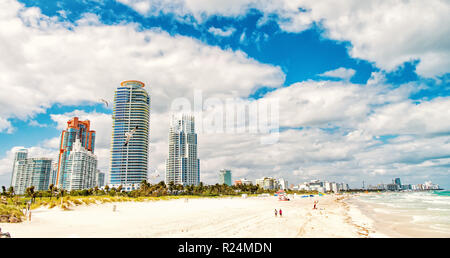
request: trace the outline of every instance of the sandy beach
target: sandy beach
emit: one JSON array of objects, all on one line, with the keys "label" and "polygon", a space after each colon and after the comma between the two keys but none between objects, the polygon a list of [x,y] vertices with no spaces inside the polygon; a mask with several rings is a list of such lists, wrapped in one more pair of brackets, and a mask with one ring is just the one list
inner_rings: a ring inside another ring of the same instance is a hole
[{"label": "sandy beach", "polygon": [[[356,238],[377,236],[371,227],[371,220],[364,216],[356,209],[342,201],[342,196],[327,195],[314,197],[302,198],[298,196],[290,201],[278,201],[277,197],[252,197],[247,198],[235,197],[215,198],[181,199],[141,202],[129,202],[83,205],[75,207],[71,210],[65,211],[58,208],[40,208],[32,211],[32,220],[16,224],[0,223],[3,232],[9,232],[13,238],[32,237],[55,237],[59,238],[72,237],[147,237],[151,238],[170,237],[229,237],[238,238],[257,237],[266,238],[325,237],[338,238],[343,237]],[[283,213],[282,217],[274,215],[274,209],[282,209]],[[312,210],[314,200],[319,200],[318,209]],[[112,211],[115,204],[117,211]]]}]

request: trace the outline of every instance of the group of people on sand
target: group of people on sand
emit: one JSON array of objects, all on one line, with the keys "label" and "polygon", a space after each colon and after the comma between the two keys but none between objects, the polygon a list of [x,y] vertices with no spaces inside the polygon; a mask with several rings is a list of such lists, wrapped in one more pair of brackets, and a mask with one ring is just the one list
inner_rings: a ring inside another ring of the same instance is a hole
[{"label": "group of people on sand", "polygon": [[281,207],[278,212],[276,208],[275,211],[275,216],[276,218],[279,212],[280,217],[282,217],[282,212]]},{"label": "group of people on sand", "polygon": [[[279,214],[281,218],[282,216],[282,212],[281,207],[277,212],[277,209],[275,209],[275,217],[279,216],[277,215]],[[317,205],[319,201],[317,200],[315,200],[313,204],[313,206],[314,204],[313,209],[317,209]]]}]

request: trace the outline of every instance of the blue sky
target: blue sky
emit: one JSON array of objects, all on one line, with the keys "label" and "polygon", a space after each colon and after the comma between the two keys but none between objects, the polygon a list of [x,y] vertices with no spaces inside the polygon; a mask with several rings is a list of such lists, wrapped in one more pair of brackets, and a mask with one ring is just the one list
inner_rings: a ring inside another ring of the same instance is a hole
[{"label": "blue sky", "polygon": [[[222,96],[232,93],[243,99],[279,99],[282,104],[280,110],[298,111],[289,116],[280,115],[281,138],[271,150],[277,149],[278,158],[268,162],[259,162],[250,157],[235,155],[220,157],[212,151],[217,144],[233,153],[267,153],[267,146],[258,146],[246,135],[205,135],[202,156],[202,177],[208,183],[216,183],[216,171],[223,167],[231,167],[236,178],[246,177],[252,179],[270,175],[287,178],[291,184],[315,178],[349,182],[351,186],[359,186],[363,180],[372,184],[385,183],[398,176],[406,183],[422,183],[428,179],[450,189],[450,169],[449,82],[449,65],[450,47],[445,26],[448,3],[433,1],[423,7],[387,1],[371,11],[371,3],[349,4],[345,0],[338,8],[300,1],[294,10],[282,4],[273,6],[272,1],[238,1],[232,6],[214,1],[200,5],[188,0],[174,2],[142,0],[64,1],[8,0],[3,8],[9,8],[3,22],[18,22],[1,36],[3,40],[17,38],[18,46],[2,45],[4,60],[15,60],[16,70],[27,72],[16,75],[7,61],[1,61],[0,72],[11,76],[2,79],[1,83],[13,85],[17,91],[12,93],[17,96],[29,87],[37,91],[18,99],[27,107],[10,105],[5,90],[0,99],[4,112],[0,114],[0,184],[8,184],[11,154],[16,146],[35,147],[36,155],[53,155],[65,119],[78,113],[93,121],[98,121],[96,133],[102,135],[98,154],[102,170],[108,170],[108,120],[112,111],[96,101],[102,97],[111,99],[114,89],[122,80],[137,79],[147,82],[152,92],[152,118],[155,124],[150,167],[163,169],[167,131],[157,120],[167,117],[167,103],[180,96],[191,97],[193,89],[202,89],[207,97]],[[436,11],[434,21],[416,22],[407,13],[409,9],[412,14],[421,9],[425,12]],[[137,62],[134,69],[120,69],[119,57],[126,62]],[[126,48],[130,43],[119,41],[124,37],[135,37],[137,48]],[[105,57],[101,52],[112,53],[121,43],[126,51]],[[247,140],[246,149],[235,149],[235,142],[242,142],[243,137]],[[291,133],[300,144],[294,147],[290,145]],[[398,20],[384,23],[391,15],[397,15]],[[157,68],[156,62],[163,62],[165,70]],[[377,12],[386,9],[384,17],[380,18]],[[360,19],[354,13],[364,14],[365,19]],[[169,47],[161,46],[165,41]]]}]

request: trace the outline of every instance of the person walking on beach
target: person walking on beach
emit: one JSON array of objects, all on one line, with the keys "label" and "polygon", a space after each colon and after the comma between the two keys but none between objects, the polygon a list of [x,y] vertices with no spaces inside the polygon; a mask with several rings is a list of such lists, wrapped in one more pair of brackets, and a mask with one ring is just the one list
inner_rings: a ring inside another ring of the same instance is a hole
[{"label": "person walking on beach", "polygon": [[280,217],[282,217],[282,212],[281,207],[279,211]]},{"label": "person walking on beach", "polygon": [[277,210],[277,209],[275,209],[275,217],[277,217],[277,213],[278,215]]},{"label": "person walking on beach", "polygon": [[319,201],[314,201],[314,205],[313,209],[317,209],[316,206],[318,202]]}]

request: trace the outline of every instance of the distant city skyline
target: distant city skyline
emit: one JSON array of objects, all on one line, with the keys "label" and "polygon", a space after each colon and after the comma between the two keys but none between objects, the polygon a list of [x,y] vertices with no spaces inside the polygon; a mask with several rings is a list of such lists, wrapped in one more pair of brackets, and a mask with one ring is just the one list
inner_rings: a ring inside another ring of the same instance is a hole
[{"label": "distant city skyline", "polygon": [[[211,184],[217,183],[217,173],[223,168],[231,169],[234,178],[255,180],[265,176],[284,179],[292,184],[317,179],[348,183],[352,187],[390,182],[398,176],[403,183],[420,184],[428,180],[450,190],[450,80],[450,46],[448,38],[448,14],[450,3],[443,1],[391,1],[329,2],[280,0],[280,4],[273,5],[266,1],[222,1],[218,4],[193,5],[192,1],[140,0],[68,1],[0,0],[0,23],[2,27],[0,53],[0,138],[0,185],[10,185],[15,153],[19,148],[27,148],[29,157],[48,157],[57,163],[61,148],[61,132],[67,128],[67,121],[74,117],[91,122],[96,130],[94,152],[98,160],[97,168],[108,175],[111,168],[111,136],[113,132],[114,94],[121,81],[134,79],[144,82],[151,99],[147,168],[136,179],[157,170],[160,174],[151,179],[152,183],[163,181],[169,144],[167,135],[173,103],[178,99],[198,113],[197,129],[217,124],[214,133],[197,130],[202,183]],[[274,113],[267,110],[246,110],[244,123],[239,123],[244,116],[226,105],[229,98],[248,107],[263,103],[278,103],[276,125],[268,130],[276,134],[276,141],[262,143],[263,134],[253,129],[267,121],[256,120],[253,113]],[[215,120],[215,113],[237,115],[224,117],[223,121]],[[225,130],[234,122],[233,130]]]}]

